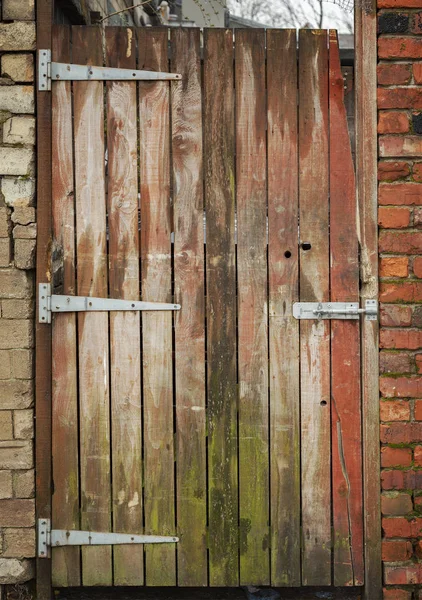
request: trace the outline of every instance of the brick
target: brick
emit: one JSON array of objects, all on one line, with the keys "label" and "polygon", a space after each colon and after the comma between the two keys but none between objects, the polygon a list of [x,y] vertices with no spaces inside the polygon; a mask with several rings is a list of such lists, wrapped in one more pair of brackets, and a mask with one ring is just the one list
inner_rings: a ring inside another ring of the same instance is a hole
[{"label": "brick", "polygon": [[403,517],[397,517],[393,518],[384,518],[382,521],[382,527],[386,538],[416,538],[420,536],[422,532],[422,518],[417,518],[409,520]]},{"label": "brick", "polygon": [[398,448],[382,447],[381,450],[381,467],[388,467],[401,466],[403,467],[410,466],[412,462],[412,454],[411,449],[407,448]]},{"label": "brick", "polygon": [[[29,117],[12,117],[5,122],[3,126],[3,143],[10,144],[20,144],[35,145],[35,121],[34,117],[27,116]],[[385,133],[393,133],[391,130]]]},{"label": "brick", "polygon": [[17,522],[22,527],[32,527],[35,523],[35,501],[31,499],[6,499],[0,501],[0,527],[15,527]]},{"label": "brick", "polygon": [[21,225],[26,225],[31,224],[36,222],[36,212],[35,208],[31,207],[18,206],[14,208],[14,209],[11,215],[11,219],[13,223]]},{"label": "brick", "polygon": [[409,131],[410,127],[409,118],[406,112],[392,111],[380,111],[378,121],[378,133],[382,134],[395,133],[404,133]]},{"label": "brick", "polygon": [[422,306],[415,306],[413,310],[412,319],[412,327],[422,327]]},{"label": "brick", "polygon": [[33,324],[30,320],[0,320],[0,349],[25,348],[31,348],[34,344],[34,339]]},{"label": "brick", "polygon": [[25,528],[8,528],[3,531],[3,550],[2,557],[27,558],[35,557],[35,529],[31,528],[23,529]]},{"label": "brick", "polygon": [[12,249],[11,240],[8,238],[0,238],[0,267],[7,267],[10,265],[12,258],[11,247]]},{"label": "brick", "polygon": [[26,471],[15,471],[13,474],[13,493],[16,498],[33,498],[35,494],[35,474],[33,469]]},{"label": "brick", "polygon": [[11,351],[11,370],[12,374],[15,379],[31,379],[34,375],[34,355],[33,350],[23,349],[16,349]]},{"label": "brick", "polygon": [[390,492],[387,494],[383,494],[381,497],[381,511],[383,515],[396,516],[404,515],[408,514],[413,511],[413,505],[411,496],[409,494],[396,492]]},{"label": "brick", "polygon": [[411,357],[409,354],[398,353],[394,352],[393,353],[382,351],[380,353],[380,373],[407,373],[412,371],[413,369]]},{"label": "brick", "polygon": [[37,228],[35,223],[27,225],[23,226],[24,225],[16,225],[13,229],[13,239],[28,239],[35,240],[37,233]]},{"label": "brick", "polygon": [[35,19],[35,11],[34,0],[2,0],[2,12],[3,20],[31,21]]},{"label": "brick", "polygon": [[12,223],[11,225],[10,210],[6,207],[0,207],[0,237],[9,237],[11,233],[11,229]]},{"label": "brick", "polygon": [[413,262],[413,272],[416,277],[421,278],[422,278],[422,257],[416,257]]},{"label": "brick", "polygon": [[7,178],[3,178],[1,181],[1,189],[6,205],[16,207],[20,206],[25,207],[34,205],[35,197],[35,181],[31,179]]},{"label": "brick", "polygon": [[419,113],[412,113],[412,129],[413,133],[420,134],[418,135],[422,134],[422,114],[418,112]]},{"label": "brick", "polygon": [[33,450],[31,441],[15,440],[13,441],[0,441],[0,469],[29,469],[33,468]]},{"label": "brick", "polygon": [[409,29],[409,14],[407,13],[392,12],[388,13],[384,12],[379,15],[378,20],[378,34],[390,34],[407,33]]},{"label": "brick", "polygon": [[[377,94],[378,109],[418,109],[422,108],[422,89],[415,87],[392,87],[390,88],[378,88]],[[415,40],[420,44],[422,49],[422,39]]]},{"label": "brick", "polygon": [[380,435],[382,443],[397,444],[410,444],[422,440],[422,424],[418,422],[395,422],[388,424],[382,424],[380,427]]},{"label": "brick", "polygon": [[15,269],[0,269],[0,298],[32,298],[34,290],[33,275],[29,273]]},{"label": "brick", "polygon": [[380,161],[378,164],[378,181],[395,181],[406,177],[410,175],[410,164],[403,161]]},{"label": "brick", "polygon": [[420,208],[415,208],[414,211],[414,226],[417,228],[421,228],[422,226],[422,209]]},{"label": "brick", "polygon": [[21,83],[32,82],[34,79],[34,62],[32,54],[4,54],[1,58],[1,75],[10,77],[13,81]]},{"label": "brick", "polygon": [[398,397],[396,398],[413,397],[422,397],[422,376],[415,376],[411,375],[406,377],[395,377],[393,378],[384,376],[380,378],[380,391],[383,396],[387,398]]},{"label": "brick", "polygon": [[412,281],[406,281],[390,283],[381,282],[380,286],[380,298],[382,302],[422,302],[422,282]]},{"label": "brick", "polygon": [[387,422],[396,421],[408,421],[410,418],[410,406],[408,401],[398,400],[393,401],[380,401],[380,417],[381,421]]},{"label": "brick", "polygon": [[415,548],[415,553],[416,555],[419,559],[422,558],[422,541],[420,540],[419,540],[416,545]]},{"label": "brick", "polygon": [[380,263],[380,277],[388,278],[399,277],[408,277],[409,267],[408,269],[409,259],[406,257],[389,257],[387,258],[381,258]]},{"label": "brick", "polygon": [[380,157],[390,158],[395,157],[418,157],[422,156],[422,137],[412,135],[402,136],[397,136],[385,135],[379,137],[379,151]]},{"label": "brick", "polygon": [[[411,307],[407,306],[388,304],[382,304],[380,310],[380,319],[381,325],[389,327],[397,327],[410,326],[412,317],[412,311]],[[389,260],[388,258],[383,260]]]},{"label": "brick", "polygon": [[16,239],[14,243],[14,262],[15,266],[19,269],[30,270],[35,268],[36,252],[36,239]]},{"label": "brick", "polygon": [[13,419],[14,435],[15,439],[33,439],[34,435],[34,417],[32,409],[27,409],[25,410],[18,410],[14,411],[13,415]]},{"label": "brick", "polygon": [[[31,85],[15,85],[13,86],[0,86],[0,110],[9,111],[12,113],[25,114],[33,114],[35,106],[34,103],[34,87]],[[0,23],[0,37],[1,35],[1,25]]]},{"label": "brick", "polygon": [[378,0],[377,4],[378,8],[421,8],[421,0]]},{"label": "brick", "polygon": [[393,585],[416,584],[422,583],[422,564],[410,564],[405,566],[387,565],[384,566],[384,582],[388,585]]},{"label": "brick", "polygon": [[389,252],[405,254],[418,254],[422,253],[422,232],[381,231],[379,238],[379,246],[380,252]]},{"label": "brick", "polygon": [[13,429],[12,412],[9,410],[0,410],[0,440],[13,440]]},{"label": "brick", "polygon": [[415,406],[414,415],[416,420],[418,421],[422,421],[422,400],[416,400],[415,402]]},{"label": "brick", "polygon": [[412,596],[410,591],[401,589],[395,588],[390,589],[384,588],[383,593],[383,600],[411,600]]},{"label": "brick", "polygon": [[36,39],[35,22],[28,22],[17,21],[10,23],[0,23],[0,51],[33,51],[36,47]]},{"label": "brick", "polygon": [[382,329],[380,333],[380,344],[381,348],[400,349],[416,350],[417,349],[422,348],[422,332],[414,329],[404,330],[390,330]]},{"label": "brick", "polygon": [[403,85],[409,83],[411,76],[412,72],[412,68],[410,64],[396,64],[380,63],[377,68],[377,79],[379,85]]},{"label": "brick", "polygon": [[[34,171],[34,159],[35,155],[33,150],[26,148],[4,147],[0,147],[0,175],[32,175]],[[2,88],[0,86],[0,94]]]},{"label": "brick", "polygon": [[0,379],[11,379],[11,354],[9,350],[0,350]]},{"label": "brick", "polygon": [[393,37],[380,37],[378,40],[378,55],[380,59],[399,59],[412,58],[419,59],[422,55],[422,40],[418,38],[403,36],[397,36]]},{"label": "brick", "polygon": [[35,305],[34,300],[30,299],[15,299],[11,300],[2,300],[2,319],[28,319],[33,318],[35,310]]},{"label": "brick", "polygon": [[414,462],[416,466],[422,466],[422,446],[416,446],[414,450]]},{"label": "brick", "polygon": [[412,556],[413,550],[411,542],[407,541],[398,541],[384,540],[382,543],[382,561],[393,562],[406,561]]},{"label": "brick", "polygon": [[413,165],[413,171],[412,176],[413,174],[413,179],[418,182],[422,182],[422,163],[420,162],[415,162]]},{"label": "brick", "polygon": [[411,211],[407,208],[380,207],[378,214],[378,222],[381,228],[404,228],[409,227]]},{"label": "brick", "polygon": [[0,473],[0,499],[4,499],[11,498],[13,493],[12,486],[12,472],[8,470],[2,470]]},{"label": "brick", "polygon": [[422,480],[422,471],[406,470],[408,471],[400,470],[383,470],[381,473],[381,479],[382,489],[387,490],[410,490],[417,489],[420,487]]},{"label": "brick", "polygon": [[0,380],[0,409],[4,410],[7,409],[21,409],[30,408],[33,404],[33,382],[28,380]]},{"label": "brick", "polygon": [[378,192],[378,200],[380,205],[422,205],[422,185],[414,183],[399,183],[395,184],[380,184]]},{"label": "brick", "polygon": [[422,82],[422,63],[413,63],[413,72],[414,80],[416,84],[421,84]]},{"label": "brick", "polygon": [[11,558],[0,558],[0,584],[17,584],[26,582],[30,580],[34,577],[34,565],[32,560]]}]

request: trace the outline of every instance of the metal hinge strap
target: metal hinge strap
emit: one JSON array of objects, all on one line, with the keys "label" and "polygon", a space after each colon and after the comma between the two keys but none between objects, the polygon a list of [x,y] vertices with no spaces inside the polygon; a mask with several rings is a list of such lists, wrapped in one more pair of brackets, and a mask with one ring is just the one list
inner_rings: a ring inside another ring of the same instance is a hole
[{"label": "metal hinge strap", "polygon": [[365,300],[365,308],[360,308],[357,302],[350,303],[344,302],[327,302],[323,303],[311,302],[299,302],[293,304],[293,315],[296,319],[303,320],[309,320],[316,319],[321,320],[336,319],[347,320],[345,319],[358,320],[361,314],[365,315],[365,320],[377,320],[378,312],[378,302],[375,300]]},{"label": "metal hinge strap", "polygon": [[122,300],[117,299],[64,295],[51,295],[51,284],[47,283],[40,283],[38,291],[38,317],[39,323],[51,323],[51,313],[79,312],[85,312],[134,311],[169,311],[180,310],[180,304],[137,301]]},{"label": "metal hinge strap", "polygon": [[50,519],[39,519],[38,524],[38,557],[45,559],[48,555],[50,547],[97,545],[115,545],[146,544],[177,543],[180,538],[173,536],[145,535],[109,532],[96,532],[72,530],[51,529],[51,523]]},{"label": "metal hinge strap", "polygon": [[47,49],[41,49],[38,53],[38,91],[47,91],[51,90],[51,81],[136,81],[179,80],[182,78],[181,74],[173,73],[119,68],[105,67],[54,62],[51,61],[51,50]]}]

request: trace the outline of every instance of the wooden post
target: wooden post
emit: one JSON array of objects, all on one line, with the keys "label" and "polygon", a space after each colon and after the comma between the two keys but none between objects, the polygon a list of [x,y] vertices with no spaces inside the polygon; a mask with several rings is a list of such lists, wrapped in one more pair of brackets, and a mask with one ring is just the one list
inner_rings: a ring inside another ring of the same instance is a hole
[{"label": "wooden post", "polygon": [[[360,221],[361,272],[361,301],[378,298],[377,161],[376,78],[377,48],[376,29],[376,0],[366,0],[362,7],[358,5],[355,12],[356,136],[356,148],[357,162],[356,166],[358,201]],[[379,469],[380,459],[379,439],[378,346],[378,322],[362,320],[362,404],[363,426],[363,471],[365,575],[365,586],[364,599],[369,600],[380,600],[382,593]]]}]

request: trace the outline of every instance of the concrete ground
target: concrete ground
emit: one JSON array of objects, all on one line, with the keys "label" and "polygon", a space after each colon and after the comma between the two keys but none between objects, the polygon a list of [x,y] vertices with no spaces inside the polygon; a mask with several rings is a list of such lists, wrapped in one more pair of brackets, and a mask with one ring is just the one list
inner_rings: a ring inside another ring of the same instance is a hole
[{"label": "concrete ground", "polygon": [[[55,600],[246,600],[246,595],[242,589],[215,588],[90,588],[68,588],[70,589],[55,590]],[[362,590],[357,588],[293,588],[287,589],[279,588],[280,600],[360,600]]]}]

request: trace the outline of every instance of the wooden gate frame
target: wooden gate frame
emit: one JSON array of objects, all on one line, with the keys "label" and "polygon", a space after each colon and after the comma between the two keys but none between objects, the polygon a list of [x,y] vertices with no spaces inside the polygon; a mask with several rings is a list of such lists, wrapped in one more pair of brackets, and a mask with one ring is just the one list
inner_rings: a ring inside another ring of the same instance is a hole
[{"label": "wooden gate frame", "polygon": [[[360,224],[362,300],[376,298],[378,294],[377,166],[376,69],[377,55],[376,32],[376,0],[363,0],[363,7],[357,7],[355,14],[356,139],[357,171],[356,175]],[[363,433],[364,533],[365,563],[365,579],[364,600],[381,600],[382,594],[380,501],[380,466],[378,364],[378,322],[362,320],[362,399]],[[36,366],[35,373],[36,407],[36,518],[51,518],[51,482],[52,478],[51,459],[52,428],[51,409],[52,386],[51,377],[51,328],[36,323]],[[37,92],[37,217],[38,227],[36,277],[37,284],[49,280],[52,222],[51,205],[52,160],[51,151],[51,93]],[[37,0],[36,9],[37,49],[52,48],[53,0]],[[37,599],[42,600],[51,600],[51,560],[37,559]]]}]

